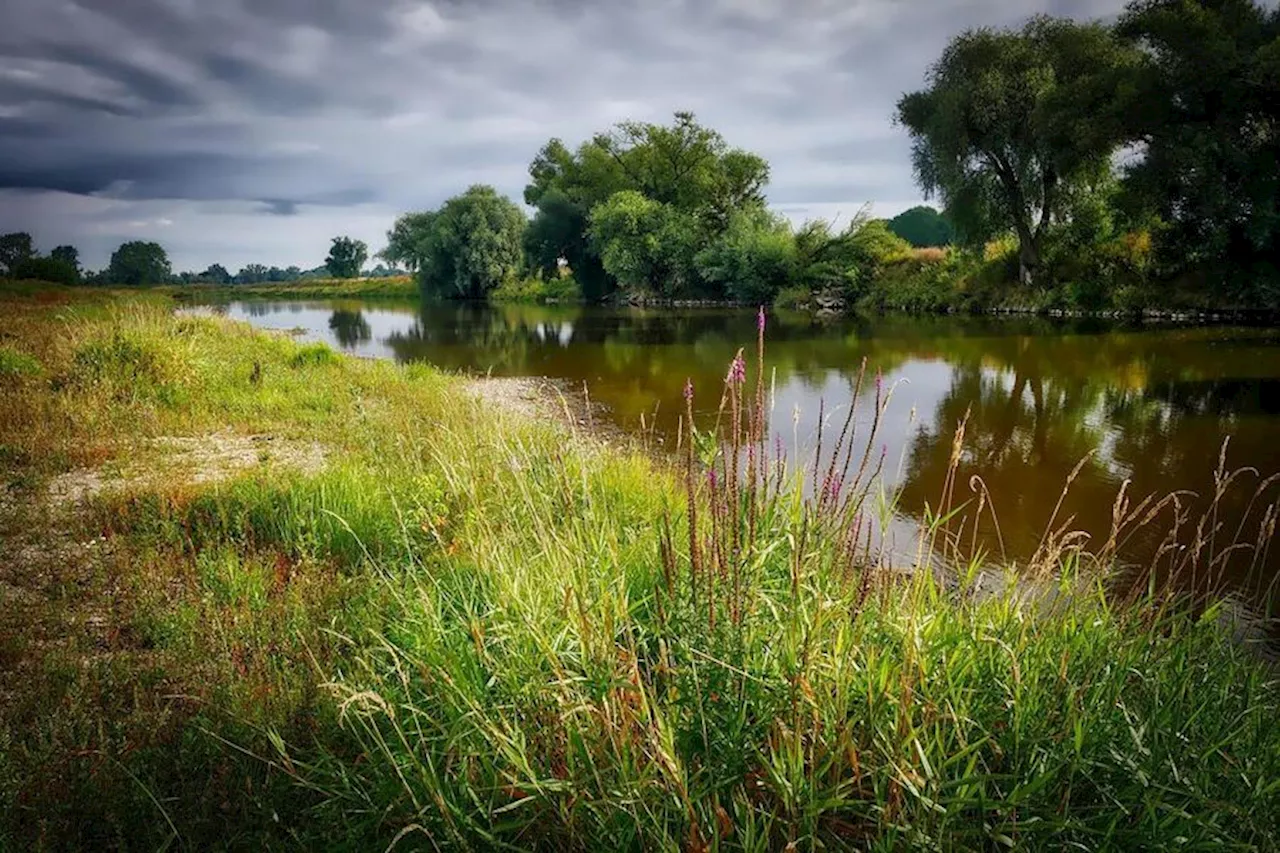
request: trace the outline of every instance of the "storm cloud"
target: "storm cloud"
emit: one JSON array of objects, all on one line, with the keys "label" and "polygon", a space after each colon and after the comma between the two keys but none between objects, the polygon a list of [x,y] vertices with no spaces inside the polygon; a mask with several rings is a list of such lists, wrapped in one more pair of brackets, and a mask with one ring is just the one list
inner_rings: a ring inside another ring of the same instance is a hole
[{"label": "storm cloud", "polygon": [[490,183],[519,200],[530,159],[551,136],[574,144],[622,119],[666,121],[675,110],[691,110],[735,145],[757,151],[772,163],[771,203],[794,219],[853,214],[866,203],[885,216],[917,203],[905,135],[890,119],[900,94],[920,86],[926,69],[952,35],[968,27],[1012,25],[1038,12],[1088,18],[1114,15],[1122,0],[1037,0],[1016,5],[996,0],[634,0],[484,0],[425,2],[394,0],[7,0],[0,12],[0,230],[29,230],[41,247],[77,243],[90,267],[101,265],[118,242],[142,237],[163,242],[178,268],[254,263],[315,266],[335,233],[352,234],[378,248],[397,213],[431,207],[476,182]]}]

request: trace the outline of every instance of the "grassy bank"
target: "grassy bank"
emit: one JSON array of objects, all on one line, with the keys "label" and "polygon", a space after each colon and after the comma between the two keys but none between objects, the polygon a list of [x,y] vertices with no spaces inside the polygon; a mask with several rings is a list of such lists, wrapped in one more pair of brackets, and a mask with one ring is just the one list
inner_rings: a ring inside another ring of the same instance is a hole
[{"label": "grassy bank", "polygon": [[[1155,590],[1118,605],[1091,555],[1056,539],[1040,558],[1036,588],[975,595],[976,570],[951,577],[887,570],[861,541],[861,530],[892,501],[875,486],[875,443],[865,432],[828,438],[856,462],[864,445],[872,456],[859,478],[824,474],[817,498],[801,499],[756,442],[755,372],[744,365],[724,417],[733,451],[666,471],[644,457],[567,439],[563,427],[512,416],[471,399],[458,381],[428,368],[348,359],[215,317],[175,316],[165,295],[26,288],[0,291],[0,469],[3,473],[0,672],[0,849],[186,848],[423,849],[933,849],[1234,847],[1273,850],[1280,842],[1280,697],[1274,671],[1221,632],[1215,604],[1194,611]],[[930,530],[944,540],[957,521],[940,516]]]},{"label": "grassy bank", "polygon": [[410,276],[384,278],[311,280],[283,283],[216,285],[197,284],[170,287],[163,290],[179,299],[193,297],[220,299],[256,298],[265,299],[325,299],[394,297],[399,298],[413,298],[419,295],[419,284]]}]

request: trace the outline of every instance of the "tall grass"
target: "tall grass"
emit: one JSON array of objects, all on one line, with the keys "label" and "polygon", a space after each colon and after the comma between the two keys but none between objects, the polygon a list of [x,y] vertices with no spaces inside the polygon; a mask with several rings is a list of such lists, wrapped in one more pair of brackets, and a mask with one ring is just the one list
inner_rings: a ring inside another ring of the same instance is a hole
[{"label": "tall grass", "polygon": [[[122,634],[110,653],[49,654],[0,715],[0,837],[18,847],[116,845],[354,849],[1028,849],[1275,848],[1280,838],[1280,692],[1274,671],[1221,630],[1222,601],[1180,599],[1159,572],[1134,595],[1116,595],[1108,545],[1091,551],[1056,519],[1031,580],[992,585],[972,524],[991,524],[988,499],[950,478],[927,518],[916,565],[896,563],[873,535],[894,506],[879,477],[886,390],[869,367],[858,380],[876,404],[865,421],[850,413],[823,434],[815,463],[785,459],[766,431],[769,390],[763,323],[752,353],[739,353],[720,388],[690,388],[675,469],[479,406],[434,370],[300,355],[309,350],[217,318],[176,318],[132,298],[67,309],[20,301],[1,323],[52,379],[3,385],[5,438],[43,473],[90,461],[76,445],[95,430],[109,455],[138,437],[233,428],[328,444],[331,463],[322,473],[251,470],[227,482],[131,485],[99,495],[77,528],[106,534],[116,556],[88,588],[115,608]],[[1186,570],[1207,573],[1230,535],[1186,519],[1178,542],[1206,541]],[[721,414],[711,433],[693,429],[693,408],[707,397]],[[169,394],[127,394],[135,364]],[[1141,524],[1156,503],[1119,501],[1117,517]],[[36,630],[77,603],[58,597],[27,628]],[[70,438],[33,428],[56,414]]]},{"label": "tall grass", "polygon": [[[1216,604],[1197,611],[1168,595],[1118,602],[1104,573],[1083,570],[1082,551],[1051,529],[1039,565],[1056,569],[1033,596],[1016,583],[997,593],[975,593],[976,562],[957,575],[891,571],[869,536],[882,458],[875,439],[886,394],[876,380],[876,413],[867,425],[845,418],[826,464],[791,473],[766,440],[763,321],[753,384],[741,352],[728,369],[719,407],[722,423],[712,459],[699,460],[692,435],[685,447],[684,514],[664,513],[654,553],[611,539],[620,517],[588,501],[562,525],[547,523],[563,497],[555,478],[523,477],[477,565],[460,565],[409,588],[400,618],[363,650],[351,639],[357,667],[330,682],[342,722],[364,748],[360,765],[323,753],[306,760],[284,747],[279,759],[324,800],[318,812],[358,835],[454,847],[686,849],[1065,847],[1128,849],[1166,845],[1271,847],[1280,827],[1280,735],[1271,722],[1280,700],[1273,673],[1222,636]],[[925,537],[934,548],[959,528],[949,481]]]}]

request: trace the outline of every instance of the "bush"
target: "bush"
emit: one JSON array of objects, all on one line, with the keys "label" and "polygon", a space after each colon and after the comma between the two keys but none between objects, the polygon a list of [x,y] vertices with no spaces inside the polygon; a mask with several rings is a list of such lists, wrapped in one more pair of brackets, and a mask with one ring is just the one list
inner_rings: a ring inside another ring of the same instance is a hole
[{"label": "bush", "polygon": [[158,348],[132,335],[116,332],[111,338],[93,341],[80,347],[74,354],[73,361],[75,375],[78,379],[92,383],[108,381],[123,384],[137,382],[163,383],[172,377],[165,358]]},{"label": "bush", "polygon": [[12,278],[23,280],[35,280],[67,285],[73,285],[80,282],[80,273],[74,265],[66,261],[48,257],[36,257],[28,258],[16,264],[12,272]]},{"label": "bush", "polygon": [[695,264],[700,275],[731,299],[750,304],[768,304],[795,274],[796,262],[795,240],[786,222],[762,209],[749,209],[733,214],[726,232],[696,255]]},{"label": "bush", "polygon": [[808,305],[812,299],[812,293],[809,288],[802,286],[792,286],[781,289],[774,300],[773,307],[777,309],[790,310],[798,310]]},{"label": "bush", "polygon": [[577,302],[582,300],[582,291],[577,281],[571,276],[544,278],[537,276],[522,278],[512,276],[508,278],[489,295],[494,302],[516,302],[535,303],[558,302]]},{"label": "bush", "polygon": [[328,365],[337,363],[339,357],[327,346],[320,343],[314,343],[300,347],[290,360],[290,366],[297,369],[309,367]]}]

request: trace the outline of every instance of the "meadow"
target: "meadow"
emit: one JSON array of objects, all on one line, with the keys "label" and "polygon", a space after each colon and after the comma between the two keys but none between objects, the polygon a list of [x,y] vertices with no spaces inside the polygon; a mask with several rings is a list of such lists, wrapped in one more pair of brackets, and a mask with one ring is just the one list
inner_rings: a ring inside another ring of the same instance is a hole
[{"label": "meadow", "polygon": [[[994,567],[977,558],[942,572],[925,556],[962,542],[986,517],[983,493],[951,479],[928,515],[916,565],[886,564],[865,532],[895,506],[879,482],[878,423],[833,423],[830,468],[782,461],[762,433],[766,332],[727,368],[724,387],[688,389],[721,402],[721,429],[687,437],[671,458],[604,446],[568,422],[523,417],[473,398],[463,379],[423,366],[359,360],[220,318],[176,313],[169,294],[13,285],[0,289],[0,625],[0,849],[664,849],[688,851],[802,849],[1278,849],[1280,840],[1280,680],[1261,650],[1226,631],[1230,601],[1184,598],[1152,577],[1116,595],[1113,540],[1089,548],[1058,519],[1032,565]],[[1210,572],[1227,549],[1268,545],[1276,516],[1257,535],[1222,543],[1187,519],[1180,570]],[[1116,538],[1154,520],[1166,503],[1117,497]],[[871,364],[862,380],[885,396]]]}]

